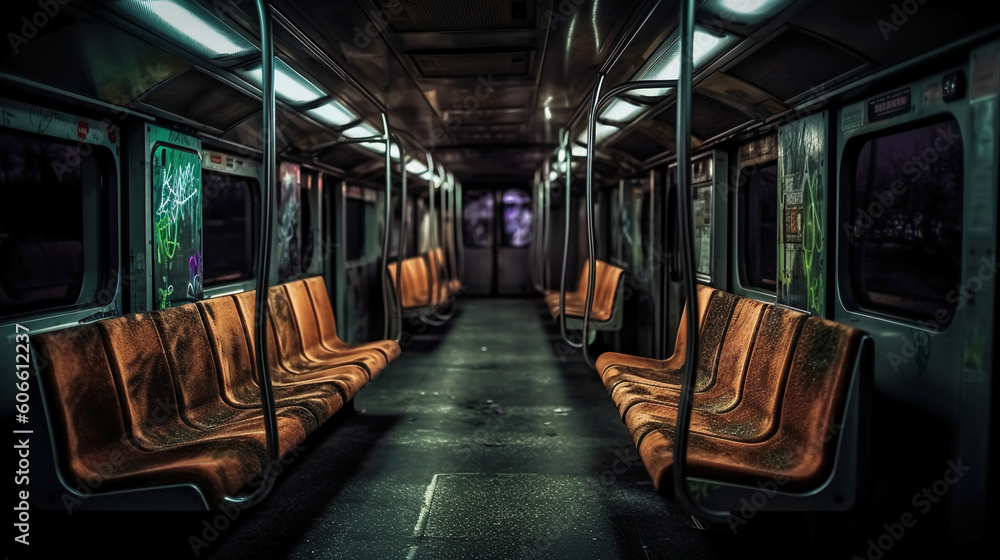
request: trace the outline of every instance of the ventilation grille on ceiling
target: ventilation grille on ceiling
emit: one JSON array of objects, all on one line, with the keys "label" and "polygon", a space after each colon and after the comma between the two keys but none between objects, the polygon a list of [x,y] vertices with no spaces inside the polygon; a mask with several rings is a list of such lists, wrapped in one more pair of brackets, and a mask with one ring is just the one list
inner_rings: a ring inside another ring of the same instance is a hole
[{"label": "ventilation grille on ceiling", "polygon": [[536,8],[536,0],[409,0],[397,5],[402,7],[394,12],[386,6],[390,19],[390,24],[396,32],[427,32],[531,29],[537,25]]},{"label": "ventilation grille on ceiling", "polygon": [[636,158],[643,161],[666,151],[666,147],[637,130],[624,136],[613,144],[615,148]]},{"label": "ventilation grille on ceiling", "polygon": [[523,50],[524,51],[471,53],[466,52],[430,53],[410,53],[411,59],[424,78],[436,78],[482,76],[529,76],[533,55],[533,51]]},{"label": "ventilation grille on ceiling", "polygon": [[798,97],[813,88],[866,66],[867,62],[858,56],[838,46],[795,30],[786,30],[774,39],[731,67],[727,68],[725,72],[757,87],[785,103]]},{"label": "ventilation grille on ceiling", "polygon": [[320,159],[320,161],[329,165],[348,171],[359,165],[372,161],[372,155],[357,147],[344,145],[331,150]]},{"label": "ventilation grille on ceiling", "polygon": [[696,92],[692,98],[691,129],[693,135],[703,141],[710,139],[720,134],[748,123],[754,119],[744,113],[712,98]]},{"label": "ventilation grille on ceiling", "polygon": [[235,90],[210,75],[192,69],[153,87],[142,98],[142,102],[148,105],[222,131],[227,130],[250,115],[261,110],[261,101]]}]

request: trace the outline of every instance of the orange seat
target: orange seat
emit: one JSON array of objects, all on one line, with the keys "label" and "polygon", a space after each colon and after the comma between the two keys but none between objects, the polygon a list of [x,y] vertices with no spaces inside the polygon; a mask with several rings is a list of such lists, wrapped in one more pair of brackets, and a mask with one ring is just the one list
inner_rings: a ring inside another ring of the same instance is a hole
[{"label": "orange seat", "polygon": [[319,341],[318,325],[312,302],[304,282],[299,280],[275,287],[270,293],[270,304],[276,325],[288,323],[287,337],[281,337],[282,348],[287,348],[293,355],[284,359],[291,369],[308,368],[318,365],[355,363],[364,367],[370,380],[383,370],[387,364],[386,355],[373,348],[349,349],[337,352],[323,348]]},{"label": "orange seat", "polygon": [[[679,325],[673,355],[665,360],[660,360],[617,353],[603,353],[596,361],[596,367],[609,393],[622,381],[633,381],[661,383],[675,388],[679,387],[685,357],[687,317],[688,310],[685,306]],[[698,285],[697,289],[699,320],[701,330],[700,349],[705,358],[697,373],[695,388],[696,392],[703,390],[713,381],[715,359],[735,303],[734,296],[725,295],[716,299],[716,294],[726,294],[707,286]]]},{"label": "orange seat", "polygon": [[[783,485],[784,491],[805,491],[817,488],[827,476],[832,468],[836,438],[831,437],[844,402],[863,336],[862,331],[821,318],[809,317],[805,321],[795,347],[780,405],[780,420],[770,437],[757,442],[749,443],[691,432],[689,436],[687,459],[691,475],[748,485],[762,480],[777,479],[788,481]],[[673,424],[666,422],[648,433],[639,444],[639,453],[656,487],[664,491],[670,492],[670,468],[672,464]]]},{"label": "orange seat", "polygon": [[361,343],[346,343],[338,336],[335,317],[326,287],[325,282],[321,276],[315,276],[305,280],[305,284],[314,308],[318,325],[320,346],[335,352],[357,349],[374,349],[384,354],[387,364],[400,355],[401,351],[400,345],[392,340],[385,340]]},{"label": "orange seat", "polygon": [[[612,320],[616,307],[620,302],[620,286],[624,269],[601,260],[596,260],[595,281],[590,317],[591,324],[598,327]],[[567,292],[565,298],[565,311],[567,318],[581,320],[584,316],[586,308],[586,299],[589,281],[589,259],[581,272],[577,289],[573,292]],[[544,297],[553,319],[558,320],[561,313],[559,291],[546,291]]]},{"label": "orange seat", "polygon": [[[255,373],[254,357],[247,341],[242,321],[234,299],[230,297],[220,297],[198,302],[209,336],[214,347],[222,390],[222,398],[236,408],[261,409],[261,393]],[[336,385],[318,382],[313,384],[297,386],[273,385],[273,394],[276,407],[298,405],[308,409],[320,425],[343,407],[344,400]]]},{"label": "orange seat", "polygon": [[[727,336],[718,368],[720,381],[707,391],[694,394],[690,431],[727,439],[748,442],[762,441],[772,435],[778,424],[782,390],[798,337],[807,315],[794,310],[770,306],[742,297],[738,306],[751,301],[764,311],[757,328],[747,336]],[[644,387],[640,382],[623,382],[616,386],[612,397],[621,412],[637,446],[649,432],[666,423],[676,421],[679,391],[655,387]],[[738,378],[738,382],[722,382],[725,377]]]},{"label": "orange seat", "polygon": [[[431,288],[429,276],[430,274],[427,261],[422,255],[403,259],[400,264],[401,274],[399,282],[401,306],[405,310],[411,310],[418,309],[435,304],[434,295]],[[396,262],[390,262],[387,267],[389,271],[393,287],[396,287],[397,266]]]},{"label": "orange seat", "polygon": [[[288,330],[294,328],[291,324],[276,322],[271,315],[272,320],[267,322],[268,351],[268,367],[274,386],[298,386],[320,382],[330,383],[337,387],[345,402],[351,400],[369,380],[368,373],[359,363],[348,363],[328,364],[307,362],[296,354],[293,341],[298,338]],[[234,295],[241,316],[251,352],[256,352],[254,335],[255,291],[249,291]],[[292,364],[286,363],[286,358],[291,358]],[[255,363],[255,376],[259,378]],[[279,329],[283,331],[279,334],[275,334]]]}]

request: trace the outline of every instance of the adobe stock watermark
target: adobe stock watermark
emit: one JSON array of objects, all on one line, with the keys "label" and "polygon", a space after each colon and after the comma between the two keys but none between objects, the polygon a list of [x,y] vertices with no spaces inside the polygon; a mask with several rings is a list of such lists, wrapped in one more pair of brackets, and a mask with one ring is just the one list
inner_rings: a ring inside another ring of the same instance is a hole
[{"label": "adobe stock watermark", "polygon": [[[884,532],[878,536],[867,541],[867,548],[863,554],[855,554],[851,560],[879,560],[905,536],[908,530],[913,528],[918,523],[919,519],[911,509],[903,512],[898,519],[883,524]],[[959,482],[963,476],[971,470],[970,466],[962,465],[960,458],[955,461],[947,460],[947,468],[940,478],[913,495],[910,503],[919,514],[924,515],[949,492],[950,488]]]},{"label": "adobe stock watermark", "polygon": [[[7,32],[7,38],[14,53],[18,54],[21,48],[35,38],[42,29],[48,25],[51,20],[57,16],[63,6],[67,5],[72,0],[38,0],[37,5],[39,9],[31,14],[23,16],[15,25],[15,30]],[[17,27],[18,23],[21,24],[19,30]]]},{"label": "adobe stock watermark", "polygon": [[614,457],[609,468],[602,471],[599,476],[601,486],[612,486],[617,483],[618,478],[637,465],[642,465],[642,459],[634,445],[627,445],[615,450]]},{"label": "adobe stock watermark", "polygon": [[499,403],[495,403],[491,400],[487,401],[476,409],[483,415],[483,424],[475,429],[470,435],[464,438],[456,454],[442,465],[441,472],[456,472],[465,467],[466,463],[472,459],[473,450],[484,446],[489,447],[497,447],[501,445],[498,437],[506,422],[504,417],[507,413]]},{"label": "adobe stock watermark", "polygon": [[[758,481],[755,485],[759,488],[751,494],[749,498],[740,497],[740,508],[727,516],[727,521],[733,534],[737,533],[740,527],[749,523],[790,480],[787,476],[779,474],[765,481]],[[793,464],[798,460],[806,456],[822,454],[828,442],[839,434],[843,426],[839,424],[828,424],[822,436],[811,441],[809,445],[789,452],[788,462]]]},{"label": "adobe stock watermark", "polygon": [[[908,189],[907,185],[899,178],[890,183],[889,188],[883,191],[875,190],[872,196],[873,199],[866,208],[857,207],[854,223],[843,223],[842,228],[852,246],[869,230],[874,226],[877,219],[883,216],[888,209],[898,202]],[[961,146],[961,134],[955,131],[952,125],[937,127],[936,136],[931,144],[905,161],[900,169],[908,178],[910,183],[916,183],[931,169],[931,165],[939,161],[956,143]]]},{"label": "adobe stock watermark", "polygon": [[348,64],[352,64],[356,57],[365,58],[378,55],[366,55],[361,52],[369,47],[374,39],[380,36],[380,31],[375,24],[375,20],[388,27],[393,17],[404,10],[402,0],[391,0],[378,8],[369,10],[369,22],[362,27],[355,25],[352,45],[342,41],[339,46]]},{"label": "adobe stock watermark", "polygon": [[460,101],[453,104],[451,110],[447,111],[448,115],[444,122],[444,127],[435,127],[432,132],[430,145],[436,146],[444,142],[447,138],[446,128],[450,130],[455,130],[461,127],[480,107],[481,102],[490,99],[498,88],[504,84],[500,81],[494,81],[492,73],[485,76],[481,75],[477,78],[477,85],[472,93],[468,94]]},{"label": "adobe stock watermark", "polygon": [[[75,484],[70,491],[64,492],[61,497],[62,504],[68,514],[72,515],[77,508],[81,506],[103,486],[105,481],[119,471],[126,461],[120,450],[115,449],[109,452],[104,459],[96,464],[91,465],[93,472],[85,478],[76,477]],[[127,447],[143,448],[142,443],[133,433],[147,433],[156,427],[165,423],[176,417],[179,412],[177,403],[157,396],[149,413],[142,421],[139,427],[130,433],[124,433],[120,439],[120,446]]]},{"label": "adobe stock watermark", "polygon": [[548,23],[548,27],[553,30],[558,29],[558,25],[569,20],[569,19],[579,7],[589,0],[562,0],[555,10],[547,10],[545,14]]},{"label": "adobe stock watermark", "polygon": [[[199,557],[201,553],[219,538],[222,533],[232,525],[246,507],[244,503],[223,502],[219,506],[217,514],[213,517],[203,520],[201,534],[189,534],[188,543],[195,557]],[[302,446],[298,446],[278,461],[271,464],[248,483],[248,487],[255,490],[263,484],[268,479],[272,480],[280,475],[286,466],[291,465],[306,448]]]},{"label": "adobe stock watermark", "polygon": [[876,23],[879,30],[883,37],[884,41],[888,42],[890,33],[896,32],[909,21],[910,17],[916,14],[919,9],[922,5],[926,4],[928,0],[904,0],[898,4],[894,3],[890,5],[890,13],[888,19],[879,19]]},{"label": "adobe stock watermark", "polygon": [[898,372],[900,367],[919,355],[930,343],[931,337],[936,335],[954,320],[954,314],[964,308],[987,283],[995,279],[997,273],[1000,268],[1000,262],[994,261],[984,256],[979,261],[980,266],[976,274],[949,291],[944,297],[947,302],[955,305],[954,312],[947,308],[939,308],[931,319],[918,323],[931,332],[917,331],[912,340],[904,337],[898,352],[890,352],[887,357],[894,372]]}]

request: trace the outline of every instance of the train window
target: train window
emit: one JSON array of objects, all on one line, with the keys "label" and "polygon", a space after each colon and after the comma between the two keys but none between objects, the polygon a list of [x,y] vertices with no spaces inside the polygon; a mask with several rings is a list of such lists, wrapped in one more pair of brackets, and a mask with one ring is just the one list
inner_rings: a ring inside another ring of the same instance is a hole
[{"label": "train window", "polygon": [[695,267],[696,273],[706,276],[711,276],[712,249],[711,251],[712,235],[712,185],[706,186],[695,186],[692,193],[692,207]]},{"label": "train window", "polygon": [[257,234],[259,185],[257,179],[209,170],[204,170],[202,175],[203,185],[203,232],[204,254],[203,270],[205,286],[245,280],[253,277]]},{"label": "train window", "polygon": [[286,163],[281,163],[279,171],[280,184],[279,225],[275,233],[279,240],[280,251],[279,276],[283,281],[297,277],[301,267],[301,204],[300,181],[301,169],[299,165]]},{"label": "train window", "polygon": [[316,220],[314,214],[314,197],[318,196],[321,177],[319,173],[311,170],[303,170],[302,175],[301,204],[301,218],[300,222],[301,228],[301,269],[303,274],[307,273],[312,264],[316,234],[313,227]]},{"label": "train window", "polygon": [[504,235],[503,241],[505,247],[524,247],[530,244],[532,240],[532,225],[533,217],[531,197],[527,192],[519,189],[508,189],[503,194],[502,199],[503,203]]},{"label": "train window", "polygon": [[960,128],[954,119],[898,128],[850,143],[846,151],[844,178],[848,181],[851,198],[848,222],[843,227],[850,253],[850,269],[854,293],[860,304],[916,319],[933,317],[940,309],[953,314],[957,301],[947,296],[960,283],[963,187],[963,147]]},{"label": "train window", "polygon": [[744,265],[745,282],[750,286],[770,291],[775,291],[777,274],[777,220],[778,216],[777,203],[777,160],[761,164],[744,166],[741,170],[738,184],[740,220],[742,227],[742,242],[739,248],[741,261]]},{"label": "train window", "polygon": [[114,296],[115,281],[110,257],[111,185],[115,179],[113,158],[106,148],[35,135],[0,131],[0,190],[5,201],[0,206],[0,316],[72,306],[107,305]]},{"label": "train window", "polygon": [[493,222],[494,216],[493,195],[492,191],[471,189],[462,194],[468,199],[463,208],[463,237],[465,246],[473,248],[484,248],[491,247],[493,243]]}]

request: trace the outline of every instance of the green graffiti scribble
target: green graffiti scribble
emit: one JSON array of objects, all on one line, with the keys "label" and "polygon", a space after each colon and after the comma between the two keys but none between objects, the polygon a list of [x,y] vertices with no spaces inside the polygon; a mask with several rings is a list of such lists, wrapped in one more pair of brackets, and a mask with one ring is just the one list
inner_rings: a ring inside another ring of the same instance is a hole
[{"label": "green graffiti scribble", "polygon": [[721,485],[707,482],[695,481],[688,480],[687,482],[689,491],[694,499],[699,502],[703,501],[709,497],[709,493],[722,487]]},{"label": "green graffiti scribble", "polygon": [[155,243],[157,255],[157,262],[162,264],[165,260],[169,260],[173,258],[180,244],[178,240],[179,227],[179,223],[173,220],[168,216],[164,215],[156,219],[154,226]]},{"label": "green graffiti scribble", "polygon": [[[168,297],[173,293],[173,285],[167,285],[166,289],[162,288],[158,289],[159,296],[158,305],[159,309],[164,309],[169,307]],[[164,285],[168,282],[167,278],[164,275],[163,279]]]},{"label": "green graffiti scribble", "polygon": [[802,242],[803,258],[806,286],[807,310],[821,316],[825,313],[825,288],[820,261],[825,243],[825,237],[823,229],[823,202],[820,190],[820,176],[818,172],[812,172],[807,167],[803,174],[803,206],[804,218]]},{"label": "green graffiti scribble", "polygon": [[194,180],[194,174],[200,171],[191,163],[177,170],[171,163],[162,171],[160,203],[154,214],[154,230],[157,262],[161,264],[174,258],[180,245],[179,236],[182,220],[186,214],[193,213],[193,202],[198,201],[199,189],[198,182]]}]

